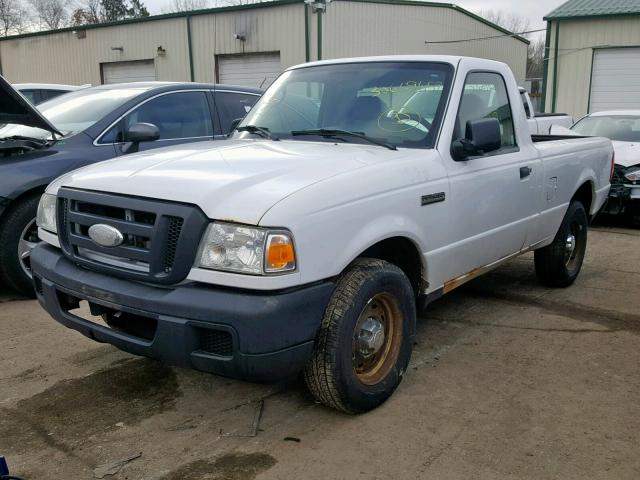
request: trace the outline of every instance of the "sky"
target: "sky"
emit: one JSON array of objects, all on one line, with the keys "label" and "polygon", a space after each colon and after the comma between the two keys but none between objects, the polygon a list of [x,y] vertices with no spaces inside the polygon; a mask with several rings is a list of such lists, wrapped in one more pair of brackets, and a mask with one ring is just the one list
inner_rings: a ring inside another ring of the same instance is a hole
[{"label": "sky", "polygon": [[[501,10],[507,13],[514,12],[527,17],[530,21],[533,28],[545,28],[545,23],[542,19],[544,15],[548,13],[558,6],[565,2],[565,0],[450,0],[445,3],[454,3],[468,10],[475,12],[482,10]],[[170,0],[143,0],[152,14],[160,14],[170,4]],[[209,0],[213,7],[215,0]]]}]

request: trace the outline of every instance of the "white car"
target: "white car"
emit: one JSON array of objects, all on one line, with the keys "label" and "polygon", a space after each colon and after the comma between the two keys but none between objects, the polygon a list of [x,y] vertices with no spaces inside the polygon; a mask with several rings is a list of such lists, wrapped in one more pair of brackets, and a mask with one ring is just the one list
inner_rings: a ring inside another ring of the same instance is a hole
[{"label": "white car", "polygon": [[614,214],[627,213],[635,217],[636,223],[640,223],[640,110],[621,110],[619,111],[606,111],[593,113],[582,118],[571,129],[578,134],[588,136],[599,136],[611,139],[614,147],[615,155],[615,164],[611,189],[608,201],[604,208],[604,212]]},{"label": "white car", "polygon": [[[506,64],[483,59],[447,56],[393,56],[324,61],[289,68],[271,85],[227,142],[193,144],[132,155],[76,170],[52,182],[41,199],[38,214],[39,235],[44,243],[34,249],[31,259],[35,289],[40,303],[57,321],[97,341],[110,343],[126,351],[210,372],[247,379],[272,381],[304,371],[307,385],[319,401],[346,412],[364,412],[387,400],[404,376],[413,348],[418,308],[521,253],[534,250],[537,276],[546,286],[567,287],[578,277],[586,249],[588,220],[606,201],[612,164],[612,142],[603,138],[532,138],[514,77]],[[441,88],[433,116],[415,100],[408,112],[407,100],[426,86]],[[88,302],[93,318],[83,318],[76,312],[80,302]]]},{"label": "white car", "polygon": [[73,85],[57,84],[35,83],[17,83],[11,85],[17,90],[33,105],[37,105],[51,99],[70,92],[90,87],[92,85],[85,85],[79,86]]}]

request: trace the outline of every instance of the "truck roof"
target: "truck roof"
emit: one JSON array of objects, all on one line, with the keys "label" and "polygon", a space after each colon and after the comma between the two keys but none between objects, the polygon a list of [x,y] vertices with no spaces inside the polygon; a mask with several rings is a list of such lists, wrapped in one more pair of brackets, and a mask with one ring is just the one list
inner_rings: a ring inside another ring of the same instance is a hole
[{"label": "truck roof", "polygon": [[337,64],[358,63],[381,62],[433,62],[448,63],[456,66],[462,59],[469,58],[479,59],[488,64],[505,65],[503,62],[485,59],[481,59],[474,57],[446,55],[387,55],[385,56],[377,56],[359,57],[324,60],[300,64],[290,67],[288,70],[312,66]]}]

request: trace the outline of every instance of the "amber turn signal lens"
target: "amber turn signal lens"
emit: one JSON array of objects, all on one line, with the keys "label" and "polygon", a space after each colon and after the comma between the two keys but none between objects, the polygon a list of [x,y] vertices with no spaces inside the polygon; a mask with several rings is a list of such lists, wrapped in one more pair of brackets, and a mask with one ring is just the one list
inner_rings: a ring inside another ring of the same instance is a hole
[{"label": "amber turn signal lens", "polygon": [[294,270],[296,268],[294,247],[292,242],[288,235],[282,234],[269,234],[267,241],[265,271],[270,273]]}]

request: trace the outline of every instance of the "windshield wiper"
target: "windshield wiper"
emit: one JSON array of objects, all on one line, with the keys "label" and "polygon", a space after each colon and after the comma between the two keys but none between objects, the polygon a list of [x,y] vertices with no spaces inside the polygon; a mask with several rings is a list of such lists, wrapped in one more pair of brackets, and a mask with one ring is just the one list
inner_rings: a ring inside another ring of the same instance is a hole
[{"label": "windshield wiper", "polygon": [[311,135],[316,135],[331,138],[331,137],[348,136],[359,138],[369,142],[370,143],[387,148],[391,150],[397,150],[396,146],[386,142],[368,136],[363,133],[338,129],[327,129],[321,128],[319,129],[298,130],[290,132],[292,136]]},{"label": "windshield wiper", "polygon": [[277,142],[280,138],[273,136],[268,128],[252,125],[246,125],[242,126],[236,128],[235,130],[241,132],[246,132],[259,135],[263,137]]},{"label": "windshield wiper", "polygon": [[0,141],[12,140],[15,141],[21,141],[32,142],[40,144],[46,144],[47,140],[45,139],[34,137],[15,135],[11,136],[9,136],[0,138]]}]

